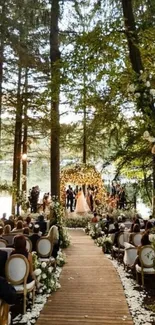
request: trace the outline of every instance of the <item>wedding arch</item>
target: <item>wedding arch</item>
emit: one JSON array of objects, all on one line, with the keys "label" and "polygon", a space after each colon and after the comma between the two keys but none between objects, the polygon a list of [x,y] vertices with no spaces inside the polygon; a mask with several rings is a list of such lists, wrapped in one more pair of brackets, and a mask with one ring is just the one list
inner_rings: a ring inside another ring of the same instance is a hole
[{"label": "wedding arch", "polygon": [[72,184],[80,186],[84,185],[89,186],[87,185],[92,185],[97,187],[97,191],[96,198],[102,204],[105,200],[105,193],[106,193],[103,182],[101,176],[101,174],[97,171],[93,165],[83,164],[75,164],[73,165],[69,165],[61,169],[60,180],[60,197],[61,201],[64,201],[65,193],[65,189],[66,185]]}]

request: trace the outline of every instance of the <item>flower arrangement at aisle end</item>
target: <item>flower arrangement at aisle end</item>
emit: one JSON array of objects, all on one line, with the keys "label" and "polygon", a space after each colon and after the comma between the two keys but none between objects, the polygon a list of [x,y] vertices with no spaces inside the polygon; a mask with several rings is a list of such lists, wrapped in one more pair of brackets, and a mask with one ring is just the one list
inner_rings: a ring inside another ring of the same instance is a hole
[{"label": "flower arrangement at aisle end", "polygon": [[[52,266],[51,266],[50,262],[41,262],[38,257],[35,251],[32,253],[33,261],[34,273],[38,282],[38,293],[41,294],[49,294],[54,291],[55,291],[61,287],[59,281],[58,282],[61,271],[61,269],[59,266],[55,268]],[[60,252],[60,256],[61,266],[64,264],[65,264],[65,260],[63,254],[62,256]],[[58,261],[59,263],[59,258]]]},{"label": "flower arrangement at aisle end", "polygon": [[61,249],[60,249],[57,256],[56,261],[57,266],[62,267],[66,262],[66,256],[62,251]]},{"label": "flower arrangement at aisle end", "polygon": [[103,236],[104,235],[104,231],[102,229],[100,222],[96,223],[89,223],[85,230],[85,232],[91,236],[93,238],[91,239],[96,239]]},{"label": "flower arrangement at aisle end", "polygon": [[67,230],[65,226],[65,212],[64,208],[60,202],[59,203],[58,197],[54,196],[52,198],[52,201],[50,205],[50,226],[54,225],[53,224],[57,225],[57,226],[59,230],[60,242],[60,246],[63,248],[69,247],[70,241]]},{"label": "flower arrangement at aisle end", "polygon": [[103,252],[107,254],[110,254],[112,249],[113,243],[110,237],[105,237],[107,236],[103,237],[102,248]]}]

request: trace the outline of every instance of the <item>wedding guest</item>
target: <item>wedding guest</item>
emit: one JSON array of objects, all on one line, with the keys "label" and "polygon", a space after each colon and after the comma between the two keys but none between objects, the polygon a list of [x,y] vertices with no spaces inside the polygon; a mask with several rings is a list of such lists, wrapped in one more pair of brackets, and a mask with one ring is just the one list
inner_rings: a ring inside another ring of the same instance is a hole
[{"label": "wedding guest", "polygon": [[92,223],[97,223],[98,221],[97,214],[98,213],[94,212],[94,215],[92,219],[91,220]]},{"label": "wedding guest", "polygon": [[22,234],[23,227],[23,223],[20,219],[17,223],[16,227],[11,231],[14,232],[21,232]]},{"label": "wedding guest", "polygon": [[134,224],[133,228],[133,232],[131,234],[130,232],[129,239],[129,243],[133,244],[133,240],[132,242],[133,239],[133,235],[134,237],[135,233],[139,233],[140,231],[140,225],[138,224]]},{"label": "wedding guest", "polygon": [[49,230],[48,235],[47,237],[49,238],[52,246],[52,255],[55,259],[56,258],[60,247],[59,235],[59,231],[57,226],[55,225],[53,225]]},{"label": "wedding guest", "polygon": [[14,217],[11,215],[8,220],[5,221],[5,225],[10,225],[11,226],[11,230],[13,230],[14,226],[15,228],[14,221]]},{"label": "wedding guest", "polygon": [[114,246],[118,247],[118,238],[121,233],[124,233],[125,227],[126,226],[122,223],[119,228],[119,232],[118,230],[115,234],[114,241]]},{"label": "wedding guest", "polygon": [[25,220],[25,227],[29,227],[29,226],[31,223],[31,217],[28,215]]},{"label": "wedding guest", "polygon": [[4,228],[4,235],[10,235],[11,233],[11,227],[8,223],[8,225],[5,225]]},{"label": "wedding guest", "polygon": [[33,274],[33,266],[32,257],[31,253],[28,252],[26,248],[26,237],[25,239],[24,235],[17,235],[16,237],[15,235],[14,242],[14,249],[12,253],[10,254],[12,255],[16,254],[20,254],[26,257],[29,263],[29,274],[27,279],[27,283],[32,282],[30,281],[35,280],[35,278]]},{"label": "wedding guest", "polygon": [[7,259],[7,252],[2,250],[0,250],[0,276],[5,277],[5,266]]},{"label": "wedding guest", "polygon": [[116,234],[114,233],[119,232],[120,228],[119,230],[119,226],[118,222],[114,222],[114,228],[108,231],[109,234]]},{"label": "wedding guest", "polygon": [[35,224],[33,230],[34,233],[30,236],[29,237],[30,241],[31,239],[32,245],[32,251],[37,251],[36,246],[38,239],[40,239],[40,235],[39,234],[40,228],[38,224]]},{"label": "wedding guest", "polygon": [[0,226],[0,238],[3,239],[2,237],[3,233],[3,228],[4,227]]},{"label": "wedding guest", "polygon": [[7,304],[12,305],[16,303],[17,298],[17,294],[15,288],[10,284],[6,281],[6,279],[0,276],[0,299],[4,300]]},{"label": "wedding guest", "polygon": [[30,231],[29,227],[25,227],[23,230],[23,234],[28,236],[30,232]]},{"label": "wedding guest", "polygon": [[47,228],[47,224],[45,220],[44,221],[44,216],[42,215],[41,214],[38,218],[37,222],[34,224],[38,224],[40,228],[40,230],[43,236],[46,232]]}]

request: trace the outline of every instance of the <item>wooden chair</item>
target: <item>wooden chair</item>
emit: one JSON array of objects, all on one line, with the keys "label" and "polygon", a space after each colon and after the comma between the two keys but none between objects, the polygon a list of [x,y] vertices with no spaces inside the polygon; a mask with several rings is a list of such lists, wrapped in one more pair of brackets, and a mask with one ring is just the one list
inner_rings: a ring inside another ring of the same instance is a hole
[{"label": "wooden chair", "polygon": [[6,247],[7,245],[7,241],[3,239],[0,239],[0,247]]},{"label": "wooden chair", "polygon": [[142,233],[135,233],[132,238],[132,242],[135,247],[136,245],[136,247],[141,245],[141,243]]},{"label": "wooden chair", "polygon": [[38,240],[36,245],[37,249],[38,256],[39,256],[41,261],[49,262],[49,261],[54,263],[55,261],[55,259],[51,257],[52,249],[52,245],[49,238],[44,236],[42,237]]},{"label": "wooden chair", "polygon": [[28,252],[32,252],[32,244],[31,240],[27,237],[24,237],[26,238],[26,247]]},{"label": "wooden chair", "polygon": [[112,250],[112,257],[115,257],[116,254],[118,261],[120,261],[120,255],[124,254],[124,233],[120,233],[118,237],[118,247],[117,247],[113,245]]},{"label": "wooden chair", "polygon": [[9,305],[2,300],[0,298],[0,324],[3,325],[9,325]]},{"label": "wooden chair", "polygon": [[155,257],[155,253],[153,248],[149,245],[148,245],[141,247],[141,248],[139,252],[139,258],[141,266],[140,267],[137,263],[136,266],[136,279],[138,283],[138,274],[142,274],[141,275],[142,286],[144,286],[144,275],[147,274],[155,274],[155,270],[153,266],[154,263],[153,262]]},{"label": "wooden chair", "polygon": [[23,294],[24,298],[23,305],[23,309],[24,315],[26,312],[26,299],[27,293],[32,291],[32,295],[33,299],[32,302],[34,305],[35,289],[35,282],[34,280],[29,283],[27,283],[27,279],[29,274],[29,263],[25,256],[19,254],[15,254],[10,256],[6,263],[5,272],[7,281],[13,285],[17,292],[17,294]]},{"label": "wooden chair", "polygon": [[132,245],[128,243],[124,243],[125,249],[123,261],[124,265],[124,269],[128,270],[134,263],[136,259],[137,255],[137,248]]}]

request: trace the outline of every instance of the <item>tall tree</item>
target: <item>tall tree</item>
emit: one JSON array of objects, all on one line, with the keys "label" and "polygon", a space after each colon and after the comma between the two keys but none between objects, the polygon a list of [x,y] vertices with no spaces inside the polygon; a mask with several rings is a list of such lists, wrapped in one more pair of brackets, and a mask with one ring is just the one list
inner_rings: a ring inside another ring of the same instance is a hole
[{"label": "tall tree", "polygon": [[59,29],[58,24],[59,20],[60,6],[59,7],[60,0],[51,0],[51,12],[50,35],[50,53],[51,75],[50,89],[51,95],[51,115],[50,119],[51,123],[51,132],[50,141],[51,145],[50,152],[50,171],[51,175],[50,179],[51,183],[51,195],[60,196],[60,130],[59,111],[59,107],[60,85],[60,62],[59,39]]}]

